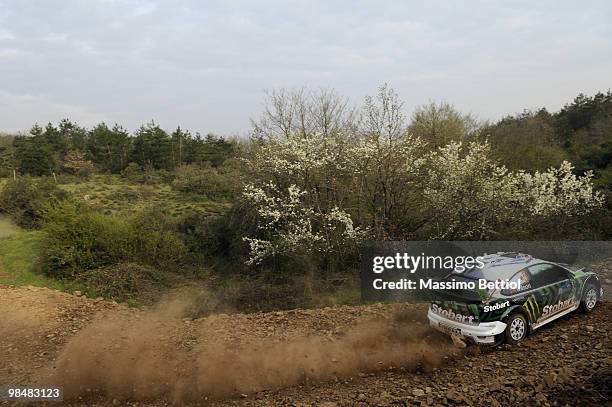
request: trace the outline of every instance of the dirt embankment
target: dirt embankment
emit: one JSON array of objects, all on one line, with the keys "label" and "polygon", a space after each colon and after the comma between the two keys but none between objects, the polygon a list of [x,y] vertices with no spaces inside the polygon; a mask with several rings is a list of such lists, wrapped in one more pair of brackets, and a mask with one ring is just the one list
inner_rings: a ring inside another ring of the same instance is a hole
[{"label": "dirt embankment", "polygon": [[537,332],[519,346],[488,349],[453,347],[447,338],[428,328],[423,305],[376,305],[250,314],[219,315],[198,319],[188,318],[189,301],[182,297],[147,312],[134,310],[105,301],[96,301],[46,289],[32,288],[0,288],[0,353],[4,363],[0,365],[0,384],[56,384],[64,387],[70,405],[158,405],[191,403],[209,405],[405,405],[595,405],[609,400],[612,372],[611,303],[603,303],[590,315],[572,315]]}]

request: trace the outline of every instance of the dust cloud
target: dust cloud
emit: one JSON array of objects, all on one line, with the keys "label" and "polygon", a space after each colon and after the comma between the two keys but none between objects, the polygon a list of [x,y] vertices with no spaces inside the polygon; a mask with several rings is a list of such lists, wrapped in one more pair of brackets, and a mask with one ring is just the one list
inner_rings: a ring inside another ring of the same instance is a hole
[{"label": "dust cloud", "polygon": [[432,334],[426,325],[412,322],[405,314],[390,320],[360,323],[336,339],[319,336],[310,336],[274,342],[269,338],[243,337],[237,343],[224,340],[214,333],[207,331],[206,319],[192,321],[195,327],[186,332],[182,313],[190,306],[188,301],[178,299],[170,301],[150,312],[102,318],[83,330],[68,343],[57,359],[53,381],[63,387],[67,398],[98,396],[127,400],[141,400],[161,398],[177,404],[193,401],[230,397],[263,390],[282,388],[310,381],[323,381],[396,367],[429,370],[463,351],[450,346],[444,339]]}]

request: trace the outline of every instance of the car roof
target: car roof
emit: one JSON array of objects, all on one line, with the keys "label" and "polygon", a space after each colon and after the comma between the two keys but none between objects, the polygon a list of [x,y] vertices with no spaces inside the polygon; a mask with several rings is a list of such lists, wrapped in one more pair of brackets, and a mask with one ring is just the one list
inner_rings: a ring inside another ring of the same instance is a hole
[{"label": "car roof", "polygon": [[541,263],[550,263],[550,262],[538,259],[526,254],[515,252],[500,252],[493,254],[480,256],[482,261],[485,265],[483,268],[474,268],[463,272],[467,276],[472,276],[480,278],[495,279],[509,279],[515,275],[520,270],[529,266]]}]

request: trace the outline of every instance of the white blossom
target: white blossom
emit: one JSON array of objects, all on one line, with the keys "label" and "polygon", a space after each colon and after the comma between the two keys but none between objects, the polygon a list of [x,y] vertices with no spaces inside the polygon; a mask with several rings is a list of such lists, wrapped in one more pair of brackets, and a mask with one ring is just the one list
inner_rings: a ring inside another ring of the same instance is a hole
[{"label": "white blossom", "polygon": [[[354,247],[365,238],[381,238],[374,230],[399,211],[409,207],[421,216],[430,216],[422,227],[428,238],[446,238],[486,239],[498,237],[499,229],[508,225],[527,229],[534,220],[561,218],[583,215],[602,205],[604,197],[592,188],[592,173],[576,176],[570,163],[564,161],[560,167],[530,174],[523,171],[512,172],[492,158],[490,145],[486,142],[452,143],[428,153],[424,141],[409,134],[387,138],[369,134],[329,137],[313,134],[269,139],[261,144],[248,161],[254,182],[245,186],[243,196],[255,209],[259,217],[259,238],[245,237],[251,249],[250,264],[258,263],[267,257],[282,254],[340,253]],[[405,220],[412,214],[400,212]],[[410,206],[404,205],[411,200],[417,202]]]},{"label": "white blossom", "polygon": [[451,143],[430,155],[430,166],[428,183],[424,190],[424,195],[437,215],[437,238],[482,238],[493,237],[495,226],[506,223],[530,222],[537,217],[558,217],[582,215],[602,205],[604,196],[593,190],[591,172],[579,177],[572,173],[573,168],[569,162],[563,162],[559,168],[552,168],[545,172],[527,173],[523,171],[511,172],[504,167],[497,165],[490,155],[490,148],[488,143],[469,143],[465,149],[461,143]]}]

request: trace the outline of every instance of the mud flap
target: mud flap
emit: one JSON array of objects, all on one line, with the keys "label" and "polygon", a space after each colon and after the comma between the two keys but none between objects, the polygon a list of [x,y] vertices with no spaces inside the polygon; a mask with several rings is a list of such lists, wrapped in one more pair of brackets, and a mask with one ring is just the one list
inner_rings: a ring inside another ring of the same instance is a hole
[{"label": "mud flap", "polygon": [[454,345],[459,348],[466,348],[467,345],[463,337],[459,335],[455,334],[452,334],[450,335]]}]

